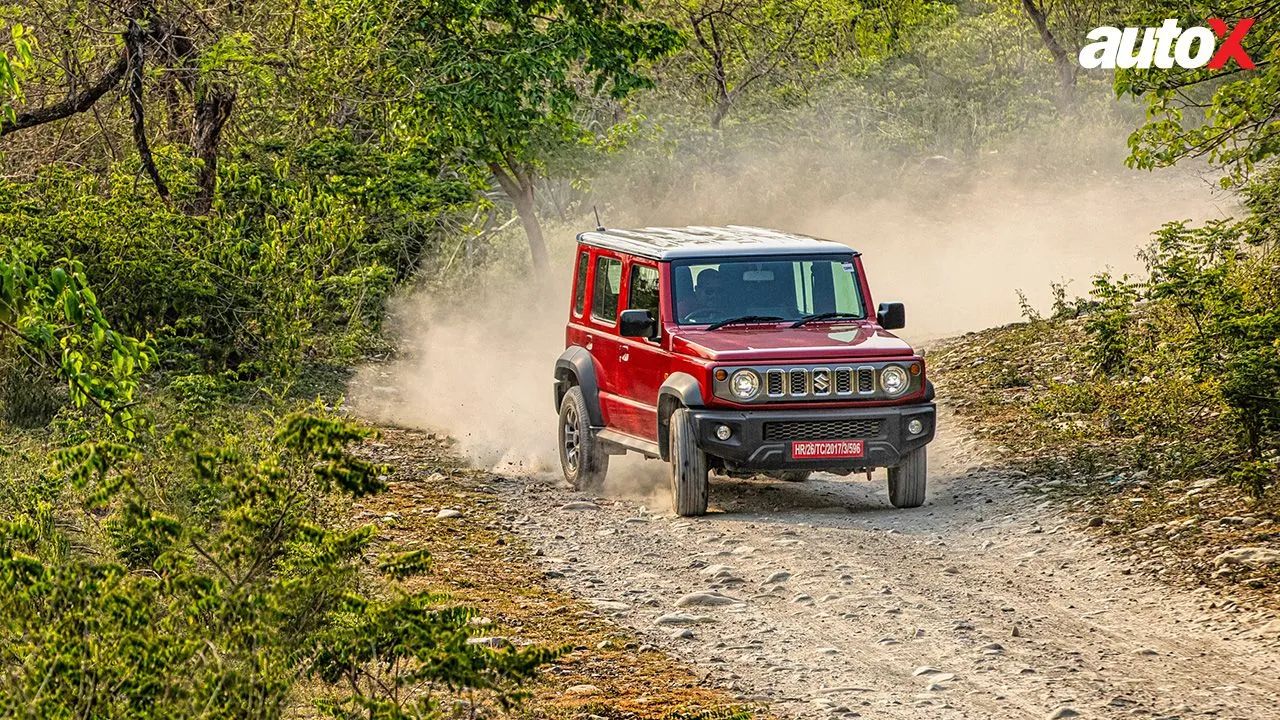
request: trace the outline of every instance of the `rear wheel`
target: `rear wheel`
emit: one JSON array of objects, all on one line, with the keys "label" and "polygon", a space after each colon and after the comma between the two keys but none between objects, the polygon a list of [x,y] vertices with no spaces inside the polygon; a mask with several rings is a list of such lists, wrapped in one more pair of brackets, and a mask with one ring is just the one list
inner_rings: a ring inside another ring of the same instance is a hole
[{"label": "rear wheel", "polygon": [[686,408],[678,408],[671,416],[669,426],[670,480],[674,511],[681,516],[700,516],[706,513],[708,502],[708,471],[706,455],[696,444],[693,417]]},{"label": "rear wheel", "polygon": [[584,395],[579,387],[571,387],[561,402],[558,438],[559,452],[564,478],[577,490],[594,490],[602,487],[608,468],[609,456],[602,449],[591,428]]},{"label": "rear wheel", "polygon": [[804,482],[811,476],[811,471],[795,470],[790,471],[780,471],[772,473],[772,477],[788,482]]},{"label": "rear wheel", "polygon": [[927,456],[925,447],[921,447],[903,457],[899,466],[888,469],[888,487],[891,504],[897,508],[915,508],[924,504],[927,479]]}]

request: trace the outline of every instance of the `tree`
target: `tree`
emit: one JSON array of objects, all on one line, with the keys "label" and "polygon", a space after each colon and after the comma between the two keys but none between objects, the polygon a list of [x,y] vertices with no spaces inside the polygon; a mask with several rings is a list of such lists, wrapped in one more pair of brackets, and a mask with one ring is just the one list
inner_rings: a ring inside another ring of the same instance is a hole
[{"label": "tree", "polygon": [[540,274],[547,268],[547,250],[535,209],[535,192],[541,172],[559,155],[595,140],[583,119],[583,101],[601,95],[616,102],[653,83],[644,73],[644,64],[672,50],[677,36],[661,22],[633,19],[635,5],[629,0],[498,0],[443,0],[422,3],[385,50],[392,65],[392,97],[403,93],[407,100],[391,109],[397,125],[462,158],[467,163],[491,175],[515,207],[527,236],[533,265]]},{"label": "tree", "polygon": [[[195,165],[194,191],[180,204],[194,214],[206,214],[212,205],[223,133],[237,99],[238,77],[251,73],[258,64],[271,58],[249,50],[253,43],[244,29],[259,26],[259,12],[249,8],[214,5],[197,7],[178,1],[148,0],[123,5],[32,0],[26,9],[29,31],[41,49],[31,64],[26,103],[0,119],[0,138],[91,113],[107,157],[118,155],[118,130],[114,105],[122,102],[128,108],[125,124],[141,167],[164,203],[174,204],[173,191],[152,150],[156,109],[168,120],[164,140],[184,144]],[[27,147],[35,154],[45,151],[39,139]]]},{"label": "tree", "polygon": [[1242,0],[1226,2],[1152,2],[1133,22],[1158,25],[1164,18],[1179,18],[1182,26],[1203,25],[1208,17],[1222,18],[1233,28],[1238,18],[1254,18],[1255,22],[1242,43],[1245,50],[1258,67],[1247,70],[1232,62],[1222,69],[1122,70],[1115,77],[1116,94],[1145,98],[1149,120],[1130,136],[1130,165],[1146,169],[1170,166],[1188,157],[1203,157],[1227,170],[1224,185],[1244,182],[1256,166],[1273,160],[1280,151],[1280,62],[1280,5]]},{"label": "tree", "polygon": [[657,12],[680,29],[687,41],[664,78],[675,84],[692,83],[692,93],[709,106],[709,124],[716,129],[748,92],[767,93],[772,90],[803,92],[825,73],[836,72],[846,60],[884,57],[904,30],[920,22],[934,4],[926,0],[896,0],[853,2],[838,2],[831,0],[803,0],[797,3],[779,0],[671,0],[657,6]]},{"label": "tree", "polygon": [[1080,43],[1089,29],[1118,20],[1125,15],[1127,3],[1109,0],[1019,0],[1020,9],[1033,26],[1053,61],[1059,84],[1059,105],[1064,108],[1072,105],[1080,69],[1078,58]]},{"label": "tree", "polygon": [[1079,67],[1074,57],[1065,50],[1050,27],[1048,17],[1048,5],[1046,0],[1021,0],[1022,8],[1032,23],[1054,62],[1063,96],[1068,99],[1075,85]]}]

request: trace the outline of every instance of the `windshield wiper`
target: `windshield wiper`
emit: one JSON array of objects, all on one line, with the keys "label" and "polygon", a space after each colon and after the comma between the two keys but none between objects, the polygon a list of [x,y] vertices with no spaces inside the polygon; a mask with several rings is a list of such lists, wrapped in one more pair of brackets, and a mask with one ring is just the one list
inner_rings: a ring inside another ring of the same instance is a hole
[{"label": "windshield wiper", "polygon": [[708,331],[716,330],[722,327],[732,324],[759,322],[776,322],[785,320],[785,318],[774,316],[748,315],[726,319],[712,324],[707,327]]},{"label": "windshield wiper", "polygon": [[791,325],[791,328],[798,328],[810,322],[817,321],[835,319],[860,319],[863,317],[859,314],[843,312],[829,312],[805,316]]}]

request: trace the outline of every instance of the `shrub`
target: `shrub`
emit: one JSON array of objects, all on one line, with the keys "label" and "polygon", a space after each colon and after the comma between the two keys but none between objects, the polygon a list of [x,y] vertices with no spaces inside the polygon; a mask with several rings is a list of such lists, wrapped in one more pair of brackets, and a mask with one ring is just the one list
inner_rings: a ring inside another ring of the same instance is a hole
[{"label": "shrub", "polygon": [[80,445],[57,453],[56,471],[76,488],[89,517],[105,516],[102,553],[77,551],[75,538],[93,535],[48,500],[32,500],[0,525],[0,642],[7,650],[0,662],[0,715],[123,717],[279,717],[293,700],[299,682],[311,676],[325,682],[317,707],[334,716],[435,717],[443,693],[469,691],[476,701],[509,705],[521,697],[519,685],[559,652],[543,648],[493,649],[468,642],[475,631],[470,610],[451,606],[444,596],[407,592],[394,581],[426,570],[422,551],[388,559],[374,578],[365,560],[372,550],[373,527],[331,529],[326,521],[336,499],[379,492],[384,468],[355,457],[346,448],[373,433],[347,421],[318,412],[294,412],[278,423],[272,437],[260,419],[237,418],[240,433],[221,444],[209,444],[179,425],[144,456],[137,448],[109,441]]},{"label": "shrub", "polygon": [[1161,229],[1144,253],[1148,277],[1139,280],[1097,275],[1089,300],[1073,303],[1082,309],[1089,342],[1084,351],[1096,375],[1089,387],[1054,387],[1037,406],[1045,416],[1083,412],[1104,423],[1110,436],[1135,438],[1130,461],[1159,464],[1174,475],[1199,470],[1228,473],[1259,497],[1280,478],[1280,268],[1268,227],[1255,218],[1241,222],[1211,222],[1199,228],[1173,222]]}]

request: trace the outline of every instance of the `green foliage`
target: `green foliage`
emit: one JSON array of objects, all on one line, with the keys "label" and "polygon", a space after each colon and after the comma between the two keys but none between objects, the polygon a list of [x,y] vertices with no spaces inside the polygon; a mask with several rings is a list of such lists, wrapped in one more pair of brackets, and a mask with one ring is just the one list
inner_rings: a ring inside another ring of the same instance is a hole
[{"label": "green foliage", "polygon": [[[0,349],[5,342],[13,343],[29,364],[42,368],[66,383],[71,402],[79,409],[91,404],[116,426],[131,436],[137,419],[131,409],[141,376],[155,360],[155,353],[149,344],[114,330],[99,306],[97,298],[88,285],[83,267],[78,261],[64,261],[46,269],[39,267],[43,248],[17,245],[0,254]],[[9,373],[18,372],[11,366]]]},{"label": "green foliage", "polygon": [[[1120,440],[1129,463],[1158,466],[1168,477],[1200,472],[1230,475],[1259,497],[1280,480],[1280,269],[1268,226],[1255,219],[1240,222],[1212,222],[1197,228],[1182,222],[1166,224],[1143,254],[1149,272],[1141,279],[1096,276],[1089,299],[1067,303],[1080,311],[1087,342],[1078,350],[1081,365],[1090,368],[1092,375],[1053,384],[1035,404],[1038,414],[1086,444]],[[1253,187],[1255,202],[1270,195],[1264,187]]]},{"label": "green foliage", "polygon": [[1092,343],[1088,349],[1094,369],[1104,373],[1110,373],[1125,369],[1130,359],[1127,332],[1133,319],[1134,305],[1139,295],[1139,289],[1126,278],[1115,279],[1107,272],[1094,277],[1090,311],[1086,318],[1086,328],[1091,337]]},{"label": "green foliage", "polygon": [[1280,389],[1280,271],[1274,246],[1264,245],[1249,251],[1242,242],[1247,227],[1219,222],[1192,231],[1179,224],[1165,226],[1148,256],[1151,278],[1149,295],[1153,300],[1173,303],[1195,331],[1186,344],[1186,354],[1202,377],[1210,377],[1220,384],[1222,397],[1230,408],[1240,432],[1238,439],[1252,461],[1271,460],[1271,481],[1280,474]]},{"label": "green foliage", "polygon": [[[13,102],[21,102],[23,98],[19,75],[32,61],[32,40],[26,28],[20,24],[14,24],[8,29],[13,48],[13,56],[0,50],[0,119],[13,120],[16,116]],[[6,24],[0,19],[0,30],[4,30]]]},{"label": "green foliage", "polygon": [[480,163],[538,165],[556,144],[580,142],[583,131],[576,114],[585,89],[617,100],[652,84],[639,70],[638,63],[658,57],[673,48],[675,36],[661,23],[629,17],[636,7],[629,0],[583,3],[556,0],[534,3],[450,0],[421,6],[420,15],[388,48],[392,69],[405,79],[425,76],[429,81],[417,84],[402,117],[425,136],[437,138],[444,147],[459,147]]},{"label": "green foliage", "polygon": [[328,698],[317,704],[330,717],[424,718],[447,714],[450,691],[470,690],[489,696],[491,702],[505,711],[527,696],[518,685],[533,677],[538,667],[553,660],[565,651],[536,647],[508,647],[491,652],[474,643],[471,620],[476,614],[468,609],[439,607],[440,599],[425,595],[404,596],[376,606],[353,606],[325,639],[312,667],[319,677],[334,686],[352,689],[348,695]]},{"label": "green foliage", "polygon": [[1198,0],[1194,2],[1146,2],[1129,23],[1139,25],[1157,25],[1166,18],[1180,18],[1182,26],[1203,25],[1207,17],[1221,17],[1233,26],[1236,19],[1247,17],[1257,20],[1246,38],[1245,47],[1258,69],[1242,71],[1234,63],[1220,71],[1203,68],[1189,71],[1145,70],[1118,71],[1115,80],[1116,95],[1130,95],[1146,99],[1148,121],[1130,136],[1130,165],[1147,169],[1172,165],[1187,157],[1205,157],[1228,170],[1223,184],[1241,184],[1259,164],[1265,164],[1280,152],[1280,126],[1277,122],[1276,99],[1280,94],[1280,35],[1276,34],[1280,16],[1275,8],[1244,0],[1206,2]]},{"label": "green foliage", "polygon": [[770,0],[746,0],[728,3],[717,0],[673,0],[655,3],[652,11],[681,32],[682,49],[660,69],[666,85],[658,91],[685,106],[708,114],[711,127],[719,127],[723,119],[737,120],[733,107],[751,113],[745,118],[754,121],[756,112],[780,110],[804,102],[816,85],[835,79],[842,70],[866,66],[900,51],[912,29],[949,10],[945,4],[923,0],[897,0],[890,2],[836,2],[821,0],[799,3]]},{"label": "green foliage", "polygon": [[342,169],[316,158],[326,150],[350,148],[348,141],[339,138],[308,144],[296,166],[264,159],[228,164],[219,216],[192,217],[135,194],[132,178],[114,174],[98,194],[83,193],[88,178],[78,173],[48,171],[37,183],[0,185],[0,231],[30,256],[74,256],[80,276],[110,299],[101,313],[126,333],[154,336],[160,362],[165,368],[186,371],[237,370],[244,378],[293,377],[304,362],[343,361],[357,356],[375,343],[385,303],[397,279],[406,277],[417,264],[435,220],[455,200],[466,200],[469,190],[430,180],[421,166],[385,178],[374,171],[373,160],[354,150]]},{"label": "green foliage", "polygon": [[[0,715],[119,717],[280,717],[296,700],[296,687],[309,677],[324,683],[311,691],[321,709],[339,718],[361,709],[383,717],[431,718],[450,708],[451,693],[468,693],[471,702],[509,707],[523,696],[519,685],[559,652],[540,648],[494,649],[472,642],[471,611],[450,606],[446,598],[410,592],[397,581],[427,570],[426,551],[393,554],[372,568],[374,528],[334,522],[344,500],[383,491],[387,469],[350,452],[374,432],[319,409],[290,412],[276,423],[253,411],[219,412],[232,379],[192,374],[173,378],[168,389],[180,409],[200,416],[200,433],[172,420],[163,436],[136,411],[142,379],[156,358],[151,346],[116,331],[106,318],[79,262],[45,263],[43,246],[27,240],[6,249],[0,265],[0,346],[23,359],[29,376],[64,380],[73,406],[95,405],[105,423],[84,422],[68,414],[44,453],[54,461],[0,458],[0,595]],[[318,243],[323,229],[301,212],[283,222],[266,221],[267,246],[284,236]],[[246,270],[251,278],[265,264],[260,260]],[[288,304],[272,298],[271,313]]]},{"label": "green foliage", "polygon": [[[51,717],[279,717],[296,701],[294,690],[309,677],[320,681],[318,707],[334,717],[373,712],[379,717],[430,718],[449,708],[450,693],[470,693],[473,701],[508,706],[520,699],[519,685],[559,652],[540,648],[494,649],[473,642],[472,611],[451,606],[447,598],[400,589],[394,580],[425,570],[424,552],[401,554],[377,575],[366,563],[373,539],[373,527],[336,528],[327,521],[340,499],[377,491],[386,469],[351,455],[348,448],[373,433],[346,420],[312,411],[290,413],[275,425],[254,414],[221,418],[199,438],[181,424],[142,448],[107,442],[80,445],[60,453],[54,471],[78,491],[74,501],[25,496],[0,527],[0,690],[0,714]],[[97,538],[73,507],[76,501],[104,520]],[[222,443],[214,440],[218,428],[228,433]]]}]

